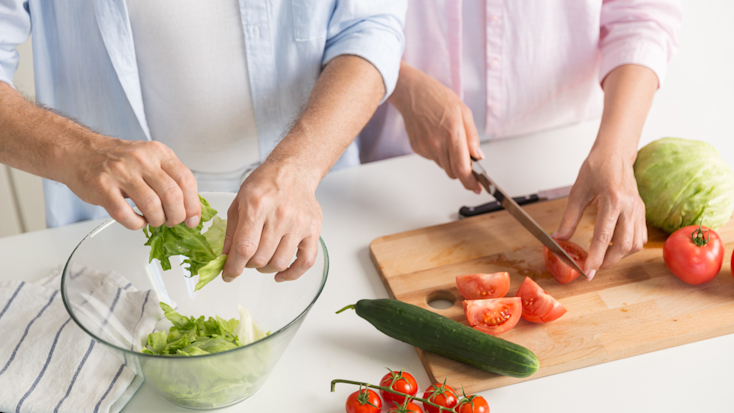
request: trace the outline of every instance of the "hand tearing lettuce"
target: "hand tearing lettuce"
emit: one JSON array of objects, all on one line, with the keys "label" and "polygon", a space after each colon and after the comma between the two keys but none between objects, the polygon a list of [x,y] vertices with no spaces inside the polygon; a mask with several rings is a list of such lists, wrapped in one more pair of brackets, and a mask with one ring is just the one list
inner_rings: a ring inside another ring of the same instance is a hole
[{"label": "hand tearing lettuce", "polygon": [[[151,247],[149,262],[155,259],[159,260],[163,270],[171,270],[170,257],[182,255],[186,257],[184,261],[191,276],[199,275],[199,280],[195,288],[195,292],[214,279],[222,272],[227,256],[222,253],[227,221],[216,216],[217,212],[203,197],[199,196],[201,204],[201,220],[198,226],[194,228],[188,228],[183,222],[171,228],[164,225],[157,227],[149,226],[142,228],[148,240],[145,244]],[[211,220],[214,219],[210,228],[202,235],[203,223]]]}]

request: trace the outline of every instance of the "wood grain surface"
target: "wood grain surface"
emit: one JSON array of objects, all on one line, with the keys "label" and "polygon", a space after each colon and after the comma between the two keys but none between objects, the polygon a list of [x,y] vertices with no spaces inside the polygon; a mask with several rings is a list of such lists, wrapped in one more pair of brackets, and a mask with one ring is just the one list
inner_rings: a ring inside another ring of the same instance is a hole
[{"label": "wood grain surface", "polygon": [[[522,320],[501,338],[523,345],[535,353],[540,361],[540,369],[532,377],[521,379],[493,374],[417,349],[431,380],[441,382],[446,378],[448,384],[456,388],[463,386],[467,393],[480,391],[667,348],[734,332],[734,281],[730,266],[731,251],[734,247],[734,219],[717,231],[725,244],[724,266],[716,279],[702,286],[690,286],[679,280],[666,269],[662,256],[662,248],[666,233],[649,227],[649,241],[644,250],[622,260],[612,269],[600,270],[591,283],[581,277],[566,285],[558,284],[544,268],[541,244],[505,211],[494,213],[378,238],[370,245],[371,257],[391,297],[434,311],[466,324],[461,304],[463,299],[455,286],[455,275],[507,271],[511,274],[511,286],[508,296],[514,296],[525,276],[529,276],[567,308],[567,314],[550,324],[535,324]],[[567,198],[525,206],[525,210],[547,231],[558,229]],[[585,214],[572,240],[587,250],[591,241],[595,211],[591,207]],[[435,310],[427,304],[437,298],[452,301],[454,306],[443,310]]]}]

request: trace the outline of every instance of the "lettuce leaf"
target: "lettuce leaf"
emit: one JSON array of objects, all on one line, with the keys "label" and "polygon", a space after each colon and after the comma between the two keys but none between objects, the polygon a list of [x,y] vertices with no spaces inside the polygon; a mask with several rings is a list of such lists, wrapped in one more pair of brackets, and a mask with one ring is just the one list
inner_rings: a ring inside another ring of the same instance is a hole
[{"label": "lettuce leaf", "polygon": [[[200,275],[196,288],[198,290],[218,276],[221,272],[226,261],[226,256],[222,252],[227,221],[215,216],[217,212],[203,197],[199,196],[202,210],[201,220],[198,226],[194,228],[188,228],[183,222],[173,227],[160,226],[156,227],[148,226],[142,229],[148,239],[145,245],[150,246],[149,263],[158,258],[164,271],[171,269],[170,256],[185,256],[183,263],[187,265],[190,276]],[[210,228],[202,234],[203,224],[215,218]]]}]

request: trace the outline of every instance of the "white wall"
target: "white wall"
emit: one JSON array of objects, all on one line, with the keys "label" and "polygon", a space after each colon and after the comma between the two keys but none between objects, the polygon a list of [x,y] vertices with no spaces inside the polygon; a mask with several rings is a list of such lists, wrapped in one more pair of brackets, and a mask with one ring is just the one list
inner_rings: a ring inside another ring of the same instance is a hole
[{"label": "white wall", "polygon": [[[28,173],[0,165],[0,237],[24,232],[37,230],[45,228],[45,213],[41,179]],[[19,67],[14,78],[14,84],[19,91],[29,98],[33,99],[35,95],[32,49],[31,39],[17,48],[20,57]]]}]

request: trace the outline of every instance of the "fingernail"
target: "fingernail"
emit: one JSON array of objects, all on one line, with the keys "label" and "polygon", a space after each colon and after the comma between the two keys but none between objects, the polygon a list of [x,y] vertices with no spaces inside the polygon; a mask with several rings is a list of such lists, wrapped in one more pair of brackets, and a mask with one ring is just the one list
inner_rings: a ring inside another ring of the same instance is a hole
[{"label": "fingernail", "polygon": [[480,147],[478,147],[477,150],[479,155],[479,159],[483,159],[485,158],[485,154],[484,153]]},{"label": "fingernail", "polygon": [[196,215],[198,216],[194,216],[187,219],[186,222],[187,227],[192,228],[197,227],[200,221],[200,216]]},{"label": "fingernail", "polygon": [[588,281],[590,281],[594,278],[596,271],[597,270],[592,270],[587,272],[588,277]]},{"label": "fingernail", "polygon": [[285,281],[287,281],[280,276],[281,275],[276,275],[274,278],[274,280],[278,283],[280,283]]},{"label": "fingernail", "polygon": [[474,189],[473,191],[474,193],[479,195],[480,193],[481,195],[481,189]]},{"label": "fingernail", "polygon": [[223,281],[228,283],[232,281],[233,281],[234,278],[229,276],[226,276],[222,275],[222,277]]}]

